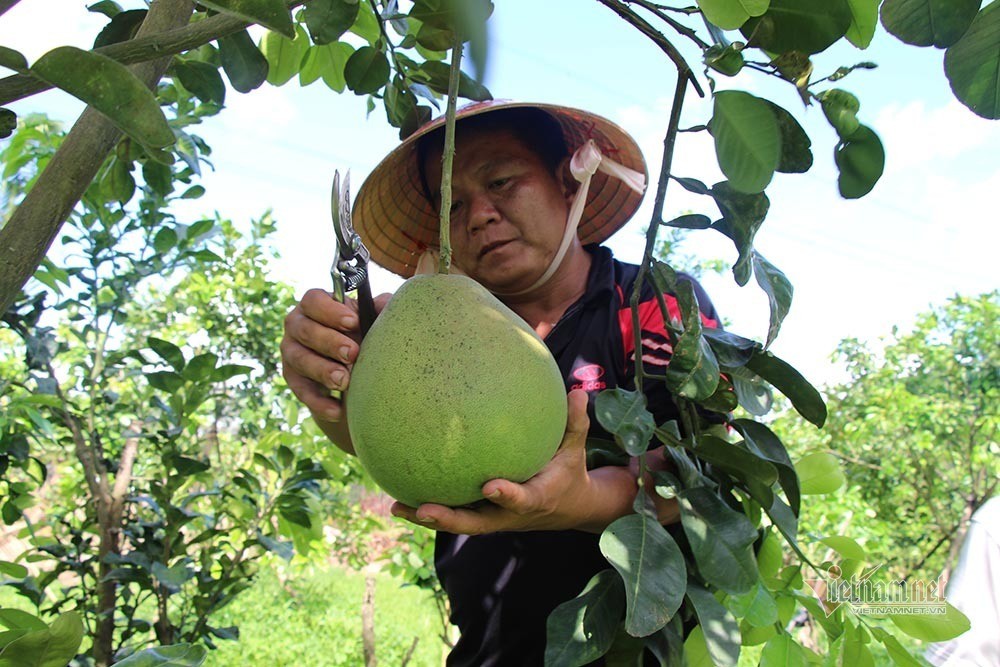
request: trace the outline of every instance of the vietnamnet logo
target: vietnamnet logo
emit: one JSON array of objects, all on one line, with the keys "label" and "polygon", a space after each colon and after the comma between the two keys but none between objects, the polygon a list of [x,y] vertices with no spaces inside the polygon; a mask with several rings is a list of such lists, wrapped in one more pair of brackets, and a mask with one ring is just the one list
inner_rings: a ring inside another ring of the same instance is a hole
[{"label": "vietnamnet logo", "polygon": [[571,389],[582,389],[586,391],[599,391],[605,389],[607,385],[606,382],[600,379],[605,373],[605,369],[601,366],[596,364],[588,364],[579,367],[574,370],[572,376],[579,381],[571,386]]}]

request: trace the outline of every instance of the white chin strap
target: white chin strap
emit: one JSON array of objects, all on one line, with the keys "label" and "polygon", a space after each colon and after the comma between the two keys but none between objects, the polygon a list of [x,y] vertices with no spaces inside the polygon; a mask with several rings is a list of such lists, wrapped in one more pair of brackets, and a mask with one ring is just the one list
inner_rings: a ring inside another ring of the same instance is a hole
[{"label": "white chin strap", "polygon": [[[576,234],[585,206],[592,176],[598,171],[619,179],[635,192],[642,194],[647,186],[644,174],[626,167],[603,155],[594,140],[588,140],[575,151],[570,162],[570,169],[573,176],[580,184],[570,207],[561,243],[548,268],[530,287],[514,292],[504,292],[491,290],[496,296],[518,296],[534,291],[550,280],[561,264]],[[438,265],[439,252],[435,249],[427,249],[419,259],[416,274],[433,272]],[[464,274],[454,263],[450,273]]]}]

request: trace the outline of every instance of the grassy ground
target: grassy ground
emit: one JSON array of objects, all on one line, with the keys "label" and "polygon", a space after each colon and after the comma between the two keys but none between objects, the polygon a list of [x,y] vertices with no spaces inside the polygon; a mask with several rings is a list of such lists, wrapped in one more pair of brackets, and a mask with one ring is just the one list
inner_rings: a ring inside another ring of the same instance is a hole
[{"label": "grassy ground", "polygon": [[[237,641],[222,641],[206,662],[207,667],[285,666],[306,667],[356,667],[364,664],[361,637],[361,609],[365,577],[360,573],[330,567],[314,574],[291,577],[283,586],[273,572],[262,572],[255,584],[214,619],[216,626],[239,625],[241,638]],[[413,588],[401,588],[398,580],[380,573],[377,578],[375,597],[376,654],[380,665],[400,665],[415,638],[419,638],[408,667],[438,667],[442,665],[443,644],[438,638],[440,625],[434,604],[427,593]]]}]

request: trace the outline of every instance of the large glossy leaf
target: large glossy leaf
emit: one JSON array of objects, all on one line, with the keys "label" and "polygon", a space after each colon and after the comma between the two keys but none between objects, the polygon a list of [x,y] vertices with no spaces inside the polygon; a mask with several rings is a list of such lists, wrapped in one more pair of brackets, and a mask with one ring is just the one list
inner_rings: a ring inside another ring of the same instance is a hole
[{"label": "large glossy leaf", "polygon": [[[427,86],[439,93],[446,94],[448,90],[448,83],[450,68],[448,64],[438,61],[429,61],[422,64],[419,70],[427,76]],[[476,101],[481,101],[493,99],[487,88],[465,73],[461,72],[459,82],[459,96]]]},{"label": "large glossy leaf", "polygon": [[147,343],[152,350],[163,359],[176,371],[180,372],[184,367],[186,363],[181,349],[176,345],[168,341],[155,337],[151,336],[147,338]]},{"label": "large glossy leaf", "polygon": [[965,34],[980,8],[983,0],[885,0],[881,8],[881,21],[886,30],[902,41],[917,46],[933,46],[945,48],[955,43]]},{"label": "large glossy leaf", "polygon": [[308,85],[320,77],[331,90],[342,93],[346,87],[345,69],[348,61],[355,52],[354,48],[349,44],[342,41],[331,44],[310,47],[303,61],[299,76],[300,85]]},{"label": "large glossy leaf", "polygon": [[658,632],[644,638],[645,648],[654,655],[662,667],[682,667],[686,664],[690,667],[694,667],[690,661],[685,663],[683,631],[683,621],[679,616],[675,616],[671,621]]},{"label": "large glossy leaf", "polygon": [[176,645],[156,647],[145,649],[115,664],[116,667],[198,667],[204,663],[208,654],[207,649],[199,645],[185,644],[176,644]]},{"label": "large glossy leaf", "polygon": [[750,46],[759,47],[771,53],[783,53],[794,51],[809,54],[820,53],[845,35],[851,26],[852,15],[848,0],[772,0],[768,10],[762,17],[749,19],[740,30],[749,40]]},{"label": "large glossy leaf", "polygon": [[630,514],[615,521],[601,534],[600,547],[603,554],[619,573],[625,583],[626,599],[626,616],[625,627],[629,634],[638,637],[649,635],[663,627],[679,609],[686,589],[687,573],[683,555],[673,539],[660,524],[645,514]]},{"label": "large glossy leaf", "polygon": [[687,667],[714,667],[713,660],[708,650],[702,628],[697,624],[684,640],[684,661],[681,663]]},{"label": "large glossy leaf", "polygon": [[1000,4],[993,2],[981,10],[964,36],[947,50],[945,57],[945,71],[951,87],[956,97],[976,114],[988,119],[1000,119]]},{"label": "large glossy leaf", "polygon": [[145,19],[148,10],[142,9],[124,11],[117,13],[95,38],[94,49],[132,39]]},{"label": "large glossy leaf", "polygon": [[625,598],[622,580],[616,571],[610,568],[595,575],[576,598],[563,603],[550,613],[546,623],[546,636],[545,665],[549,667],[576,667],[596,660],[606,653],[615,637],[625,606]]},{"label": "large glossy leaf", "polygon": [[7,645],[0,656],[0,667],[65,667],[75,656],[84,636],[84,627],[80,614],[74,611],[62,614],[47,629],[30,631]]},{"label": "large glossy leaf", "polygon": [[259,50],[246,30],[244,30],[222,37],[218,40],[220,61],[234,89],[242,93],[247,93],[263,84],[267,77],[268,71],[268,62]]},{"label": "large glossy leaf", "polygon": [[746,194],[738,191],[725,181],[712,186],[711,193],[723,215],[722,219],[713,223],[712,228],[724,234],[732,240],[739,254],[737,261],[733,267],[734,278],[739,285],[745,285],[749,280],[752,269],[751,261],[754,237],[767,214],[770,203],[766,193]]},{"label": "large glossy leaf", "polygon": [[885,646],[887,652],[895,665],[899,667],[921,667],[922,663],[915,658],[899,641],[896,637],[881,628],[875,627],[871,628],[872,634],[877,640]]},{"label": "large glossy leaf", "polygon": [[813,163],[813,157],[811,149],[811,139],[791,113],[771,101],[765,100],[775,116],[779,128],[781,148],[779,162],[775,170],[782,173],[803,173],[809,170]]},{"label": "large glossy leaf", "polygon": [[835,152],[835,161],[839,171],[838,185],[840,193],[843,197],[851,199],[862,197],[872,190],[883,173],[885,160],[885,153],[881,141],[875,132],[865,125],[860,125],[857,130],[838,145]]},{"label": "large glossy leaf", "polygon": [[344,74],[347,86],[358,95],[369,94],[376,92],[388,82],[390,73],[390,66],[384,53],[372,46],[363,46],[352,54],[345,65]]},{"label": "large glossy leaf", "polygon": [[753,627],[763,627],[774,624],[778,619],[778,609],[773,596],[762,583],[757,583],[750,591],[738,596],[732,596],[726,600],[727,607],[738,617],[742,618]]},{"label": "large glossy leaf", "polygon": [[691,450],[704,460],[740,479],[747,480],[754,480],[768,487],[778,480],[777,470],[771,462],[739,445],[731,443],[711,435],[703,434],[698,440],[697,446]]},{"label": "large glossy leaf", "polygon": [[703,632],[707,650],[712,659],[713,664],[719,667],[735,666],[739,660],[741,640],[739,626],[728,610],[720,603],[710,591],[693,581],[689,581],[686,595],[693,606],[700,626]]},{"label": "large glossy leaf", "polygon": [[356,22],[359,12],[359,0],[311,0],[306,6],[303,12],[303,16],[313,41],[317,46],[337,41]]},{"label": "large glossy leaf", "polygon": [[0,66],[19,72],[28,68],[28,64],[24,55],[14,49],[4,46],[0,46]]},{"label": "large glossy leaf", "polygon": [[946,641],[954,638],[969,630],[970,626],[970,621],[963,613],[951,604],[946,602],[946,614],[889,614],[889,618],[902,631],[910,636],[923,641],[934,642]]},{"label": "large glossy leaf", "polygon": [[743,366],[749,361],[756,349],[762,348],[758,342],[721,329],[705,328],[703,332],[704,337],[708,340],[720,365],[730,369]]},{"label": "large glossy leaf", "polygon": [[771,180],[780,158],[780,135],[776,118],[767,102],[743,91],[720,91],[715,94],[711,131],[714,138],[717,156],[720,167],[734,189],[746,193],[761,193]]},{"label": "large glossy leaf", "polygon": [[846,481],[837,458],[826,452],[817,452],[802,457],[795,465],[799,480],[800,490],[803,495],[819,495],[831,493],[844,485]]},{"label": "large glossy leaf", "polygon": [[294,38],[294,31],[292,17],[285,0],[195,0],[201,5],[217,11],[236,16],[252,23],[259,24],[265,27],[278,32],[290,38]]},{"label": "large glossy leaf", "polygon": [[852,16],[851,24],[846,34],[847,39],[858,48],[865,49],[869,46],[874,35],[878,22],[880,0],[847,0]]},{"label": "large glossy leaf", "polygon": [[745,366],[780,391],[791,401],[794,408],[806,419],[820,428],[825,421],[827,413],[825,404],[820,394],[798,371],[768,351],[757,351]]},{"label": "large glossy leaf", "polygon": [[105,56],[69,46],[62,46],[54,49],[41,56],[30,69],[32,75],[71,94],[104,114],[124,132],[142,144],[154,148],[161,148],[174,144],[174,135],[153,93],[123,65]]},{"label": "large glossy leaf", "polygon": [[758,284],[768,297],[770,313],[769,324],[765,345],[765,349],[771,345],[778,335],[782,323],[790,308],[793,294],[793,286],[784,274],[756,251],[753,251],[753,272]]},{"label": "large glossy leaf", "polygon": [[765,12],[769,5],[769,0],[698,0],[698,5],[708,21],[724,30],[734,30],[740,27],[752,16],[759,16]]},{"label": "large glossy leaf", "polygon": [[737,595],[747,592],[758,579],[757,565],[751,547],[757,536],[756,529],[746,515],[730,508],[713,490],[703,487],[682,490],[678,498],[681,511],[681,523],[690,545],[698,571],[707,582],[728,593]]},{"label": "large glossy leaf", "polygon": [[766,643],[760,658],[759,667],[806,667],[807,663],[805,651],[790,635],[783,633],[775,636]]},{"label": "large glossy leaf", "polygon": [[203,102],[223,105],[225,100],[226,87],[217,67],[205,62],[190,60],[192,61],[176,61],[173,66],[175,75],[183,86]]},{"label": "large glossy leaf", "polygon": [[268,63],[268,69],[267,82],[276,86],[280,86],[286,83],[300,71],[305,56],[310,47],[309,38],[302,26],[296,26],[296,35],[293,40],[275,31],[269,31],[265,33],[260,42],[260,49]]},{"label": "large glossy leaf", "polygon": [[674,292],[681,310],[682,320],[685,330],[674,344],[670,361],[665,372],[666,383],[671,390],[679,396],[693,400],[704,400],[715,392],[719,382],[719,366],[709,345],[702,337],[702,324],[699,305],[692,284],[688,281],[679,281],[674,277],[665,276],[664,271],[668,268],[665,264],[656,263],[653,275],[667,281],[662,287],[668,285],[670,290]]},{"label": "large glossy leaf", "polygon": [[595,400],[595,415],[603,428],[613,435],[619,446],[631,455],[636,456],[645,452],[656,428],[654,417],[648,410],[645,395],[640,392],[617,388],[600,392]]},{"label": "large glossy leaf", "polygon": [[800,505],[800,492],[797,474],[794,466],[782,442],[765,424],[749,419],[737,419],[732,422],[732,426],[743,436],[746,444],[751,450],[768,460],[775,465],[778,473],[778,480],[788,499],[793,513],[798,516]]}]

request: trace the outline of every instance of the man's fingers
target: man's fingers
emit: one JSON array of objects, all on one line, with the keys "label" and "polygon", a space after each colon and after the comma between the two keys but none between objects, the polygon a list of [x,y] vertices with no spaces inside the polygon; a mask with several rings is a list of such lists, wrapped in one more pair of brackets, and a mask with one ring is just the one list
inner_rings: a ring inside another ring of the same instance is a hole
[{"label": "man's fingers", "polygon": [[383,293],[374,297],[373,302],[374,300],[375,309],[377,313],[381,313],[388,303],[393,294],[389,293]]},{"label": "man's fingers", "polygon": [[326,388],[300,375],[293,373],[284,373],[285,380],[289,387],[295,395],[314,415],[327,421],[335,422],[341,420],[343,416],[343,406],[341,402],[331,396]]},{"label": "man's fingers", "polygon": [[568,407],[568,414],[566,431],[560,448],[571,446],[585,446],[586,439],[590,424],[587,412],[588,397],[586,392],[582,390],[573,390],[567,395]]}]

